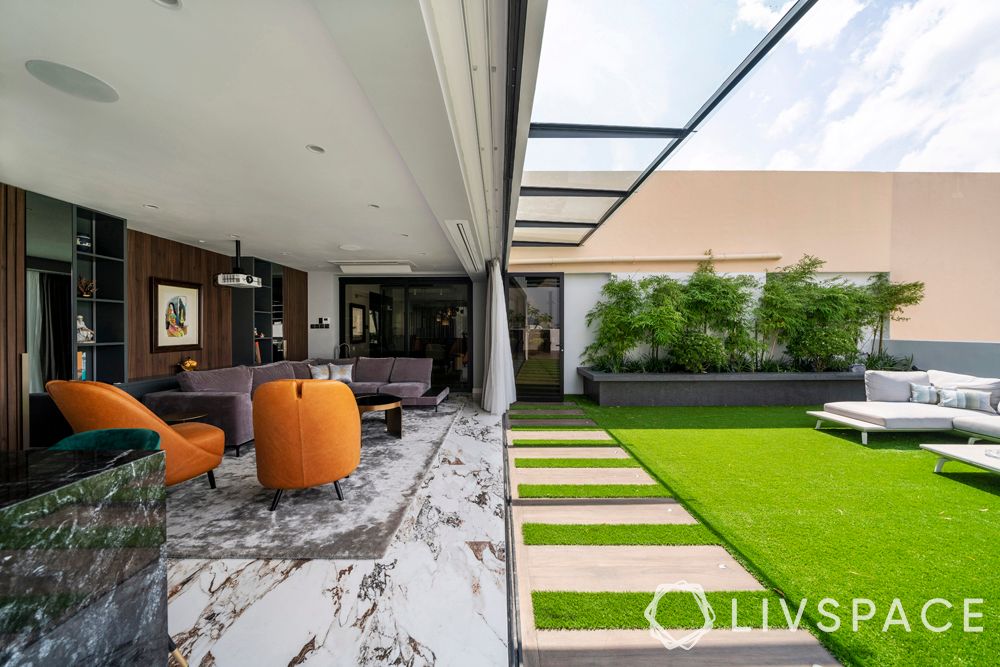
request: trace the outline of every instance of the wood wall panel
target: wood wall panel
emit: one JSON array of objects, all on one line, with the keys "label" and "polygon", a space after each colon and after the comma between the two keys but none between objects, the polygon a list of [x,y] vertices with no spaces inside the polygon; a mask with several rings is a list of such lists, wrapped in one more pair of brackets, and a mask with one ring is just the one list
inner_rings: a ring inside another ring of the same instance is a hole
[{"label": "wood wall panel", "polygon": [[283,328],[285,340],[285,358],[289,360],[302,360],[308,358],[308,273],[283,266]]},{"label": "wood wall panel", "polygon": [[25,286],[25,191],[0,183],[0,318],[2,325],[0,336],[0,413],[0,451],[15,451],[22,447],[21,355],[26,352],[25,303],[26,299]]},{"label": "wood wall panel", "polygon": [[[198,361],[200,370],[231,366],[231,290],[214,285],[215,275],[230,271],[232,259],[227,256],[129,229],[128,236],[129,379],[135,379],[175,374],[177,370],[176,364],[184,357],[190,356]],[[153,353],[151,349],[150,312],[150,280],[155,277],[202,284],[202,349],[193,351]]]}]

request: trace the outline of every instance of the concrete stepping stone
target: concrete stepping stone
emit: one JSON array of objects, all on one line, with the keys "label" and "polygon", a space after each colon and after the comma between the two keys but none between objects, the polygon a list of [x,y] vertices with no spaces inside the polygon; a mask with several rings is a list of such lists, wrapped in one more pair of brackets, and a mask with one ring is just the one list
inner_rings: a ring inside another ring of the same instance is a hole
[{"label": "concrete stepping stone", "polygon": [[624,484],[637,485],[654,485],[659,484],[643,468],[514,468],[510,470],[512,486],[524,484],[554,484],[583,485]]},{"label": "concrete stepping stone", "polygon": [[565,431],[553,430],[542,430],[538,431],[526,430],[521,431],[508,431],[508,438],[510,441],[517,440],[590,440],[609,441],[614,442],[612,436],[603,430],[569,430]]},{"label": "concrete stepping stone", "polygon": [[550,416],[560,418],[579,415],[581,416],[585,414],[583,410],[575,408],[563,408],[565,409],[549,411],[542,409],[536,409],[518,410],[514,409],[510,410],[508,414],[513,418],[522,416],[541,415]]},{"label": "concrete stepping stone", "polygon": [[598,426],[593,420],[585,418],[547,419],[522,419],[512,418],[509,422],[511,426],[523,426],[527,427],[538,426]]},{"label": "concrete stepping stone", "polygon": [[631,460],[629,454],[620,447],[598,447],[594,446],[578,447],[570,446],[548,447],[534,447],[516,448],[509,451],[511,460],[518,458],[524,459],[528,458],[539,459],[551,458],[556,459],[592,459],[613,458],[627,460]]},{"label": "concrete stepping stone", "polygon": [[664,502],[652,503],[647,502],[637,503],[633,501],[617,503],[608,503],[601,500],[589,499],[586,504],[570,505],[519,505],[514,507],[515,521],[522,523],[566,524],[696,524],[697,522],[682,506],[673,499],[663,498]]},{"label": "concrete stepping stone", "polygon": [[[535,667],[558,667],[573,665],[628,665],[632,667],[660,667],[666,664],[690,667],[702,667],[735,664],[743,666],[806,665],[830,666],[839,664],[807,630],[756,630],[737,632],[720,628],[709,631],[690,651],[678,650],[667,651],[647,630],[607,630],[585,631],[575,630],[539,631],[533,634],[534,646],[525,646],[525,664]],[[691,630],[678,630],[671,633],[674,637],[683,637]],[[720,619],[727,619],[726,610],[715,610]]]},{"label": "concrete stepping stone", "polygon": [[517,544],[518,558],[525,567],[519,569],[519,576],[526,577],[529,590],[539,591],[612,592],[653,592],[659,584],[683,580],[703,586],[705,590],[720,591],[763,590],[761,585],[723,547],[706,545],[690,546],[524,546]]},{"label": "concrete stepping stone", "polygon": [[571,402],[564,401],[562,402],[516,402],[511,405],[511,409],[528,408],[552,408],[556,409],[563,407],[576,408],[578,404]]}]

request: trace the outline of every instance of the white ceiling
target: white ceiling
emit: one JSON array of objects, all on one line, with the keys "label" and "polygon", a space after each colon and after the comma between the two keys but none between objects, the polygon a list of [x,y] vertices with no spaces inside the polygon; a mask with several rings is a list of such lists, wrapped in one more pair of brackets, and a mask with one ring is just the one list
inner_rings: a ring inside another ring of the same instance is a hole
[{"label": "white ceiling", "polygon": [[[327,260],[412,260],[415,272],[464,272],[441,227],[444,218],[473,220],[447,117],[434,118],[446,106],[418,2],[385,2],[377,19],[357,5],[329,0],[184,0],[180,11],[164,8],[152,0],[0,0],[0,181],[127,218],[131,227],[232,255],[231,233],[241,236],[244,252],[303,269],[332,268]],[[28,59],[48,59],[85,71],[111,84],[121,96],[118,102],[106,104],[81,100],[39,83],[23,67]],[[365,58],[366,30],[379,50],[377,63]],[[306,151],[307,143],[326,147],[324,156]],[[362,245],[356,253],[340,250],[340,245]],[[393,106],[404,112],[387,119],[386,110]]]}]

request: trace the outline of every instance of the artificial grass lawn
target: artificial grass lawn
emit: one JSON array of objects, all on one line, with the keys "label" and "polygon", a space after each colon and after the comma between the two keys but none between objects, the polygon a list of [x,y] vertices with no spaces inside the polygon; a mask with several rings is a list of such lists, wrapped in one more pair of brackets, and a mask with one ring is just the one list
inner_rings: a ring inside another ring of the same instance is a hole
[{"label": "artificial grass lawn", "polygon": [[640,467],[639,463],[633,459],[623,458],[515,458],[515,467],[520,468],[631,468]]},{"label": "artificial grass lawn", "polygon": [[697,524],[685,525],[679,524],[557,524],[527,523],[523,525],[523,537],[525,545],[719,545],[719,539],[703,525]]},{"label": "artificial grass lawn", "polygon": [[[649,623],[642,614],[654,597],[654,593],[626,592],[574,592],[532,591],[532,599],[536,628],[546,630],[571,629],[649,629]],[[732,623],[732,605],[735,598],[737,607],[737,622],[741,627],[762,628],[763,624],[762,599],[768,599],[768,628],[775,629],[787,627],[778,594],[766,591],[750,591],[724,592],[706,592],[706,598],[716,615],[715,627],[730,627]],[[687,629],[700,628],[704,623],[704,615],[689,592],[669,592],[659,599],[656,618],[661,627],[669,629]],[[793,619],[797,610],[793,605],[786,603]]]},{"label": "artificial grass lawn", "polygon": [[[920,442],[965,442],[962,438],[940,433],[871,434],[868,448],[860,444],[860,434],[852,430],[813,431],[814,420],[801,408],[606,408],[587,405],[587,413],[606,428],[701,520],[719,533],[735,556],[793,601],[808,600],[805,617],[812,624],[826,621],[817,612],[817,603],[826,596],[839,602],[840,631],[817,634],[839,659],[850,664],[981,664],[995,660],[1000,648],[1000,477],[952,462],[940,476],[932,472],[936,456],[918,449]],[[852,632],[850,615],[853,598],[869,598],[877,604],[876,616]],[[965,598],[983,598],[985,603],[974,607],[985,616],[972,622],[986,627],[983,633],[963,633],[962,605]],[[923,604],[934,598],[946,598],[955,608],[932,607],[928,619],[939,626],[951,620],[951,630],[935,634],[924,628],[919,617]],[[896,625],[881,632],[893,598],[900,598],[913,632]]]},{"label": "artificial grass lawn", "polygon": [[537,447],[562,446],[583,447],[587,446],[602,447],[617,447],[618,443],[613,440],[574,440],[570,439],[556,440],[520,439],[515,438],[512,442],[513,447]]},{"label": "artificial grass lawn", "polygon": [[671,497],[671,493],[658,484],[647,484],[641,485],[625,484],[518,484],[519,498],[630,498]]}]

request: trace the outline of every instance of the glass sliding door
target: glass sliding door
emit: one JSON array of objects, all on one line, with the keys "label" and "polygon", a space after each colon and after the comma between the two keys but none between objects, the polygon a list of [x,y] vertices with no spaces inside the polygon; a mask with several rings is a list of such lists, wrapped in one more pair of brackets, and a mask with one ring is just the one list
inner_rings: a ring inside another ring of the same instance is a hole
[{"label": "glass sliding door", "polygon": [[562,336],[563,308],[563,274],[510,274],[508,278],[508,321],[518,400],[532,401],[561,401],[563,397],[563,340]]},{"label": "glass sliding door", "polygon": [[341,340],[350,346],[350,354],[343,345],[341,356],[412,357],[433,359],[432,381],[435,386],[447,386],[456,391],[470,391],[472,384],[471,336],[472,328],[472,285],[469,279],[387,278],[356,279],[341,278]]}]

